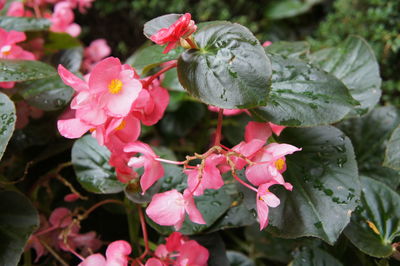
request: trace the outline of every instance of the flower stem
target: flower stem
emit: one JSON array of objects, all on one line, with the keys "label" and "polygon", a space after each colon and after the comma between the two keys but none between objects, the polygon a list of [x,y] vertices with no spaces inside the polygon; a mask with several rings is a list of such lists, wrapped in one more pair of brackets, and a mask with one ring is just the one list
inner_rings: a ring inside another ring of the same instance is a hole
[{"label": "flower stem", "polygon": [[214,146],[218,146],[220,145],[221,137],[222,126],[223,116],[223,110],[225,109],[220,108],[218,114],[218,122],[217,126],[215,139]]},{"label": "flower stem", "polygon": [[235,172],[233,170],[232,172],[232,176],[240,183],[250,189],[256,192],[258,192],[258,190],[252,186],[248,184],[239,178]]},{"label": "flower stem", "polygon": [[149,86],[153,81],[153,80],[157,78],[164,73],[171,69],[175,67],[177,67],[177,62],[175,59],[175,62],[161,70],[155,74],[150,77],[144,84],[143,87],[145,88]]},{"label": "flower stem", "polygon": [[189,38],[186,38],[185,41],[189,44],[192,49],[198,49],[197,45]]},{"label": "flower stem", "polygon": [[128,223],[128,227],[130,240],[130,243],[133,248],[133,255],[137,257],[140,253],[140,248],[137,244],[139,241],[139,220],[135,210],[134,205],[129,199],[125,197],[124,203],[126,211]]},{"label": "flower stem", "polygon": [[137,205],[139,213],[140,222],[142,230],[144,243],[145,249],[145,250],[141,256],[140,255],[140,259],[144,259],[148,253],[149,251],[149,243],[147,231],[146,224],[144,216],[143,211],[140,205]]}]

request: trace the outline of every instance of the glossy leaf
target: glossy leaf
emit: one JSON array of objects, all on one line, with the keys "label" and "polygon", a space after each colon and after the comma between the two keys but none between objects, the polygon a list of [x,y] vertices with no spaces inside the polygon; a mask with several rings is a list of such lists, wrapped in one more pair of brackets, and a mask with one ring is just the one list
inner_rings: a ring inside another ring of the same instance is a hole
[{"label": "glossy leaf", "polygon": [[385,166],[392,168],[396,170],[400,170],[400,127],[398,127],[392,132],[391,136],[387,145],[386,153],[384,163]]},{"label": "glossy leaf", "polygon": [[187,50],[182,54],[178,61],[178,74],[179,80],[183,87],[193,96],[208,104],[228,109],[255,107],[266,103],[269,91],[271,72],[270,62],[259,42],[248,29],[238,24],[234,24],[227,22],[218,22],[206,26],[197,32],[195,39],[200,48]]},{"label": "glossy leaf", "polygon": [[272,1],[268,8],[266,10],[265,16],[270,19],[274,20],[288,18],[300,15],[308,11],[316,4],[322,2],[322,0],[281,0],[279,1]]},{"label": "glossy leaf", "polygon": [[182,14],[169,14],[161,16],[160,16],[149,21],[145,23],[143,32],[146,37],[149,38],[163,28],[167,28],[175,22],[180,18]]},{"label": "glossy leaf", "polygon": [[37,212],[30,200],[20,193],[13,191],[1,191],[0,194],[0,265],[17,265],[23,252],[28,239],[33,232],[39,227],[39,217]]},{"label": "glossy leaf", "polygon": [[0,19],[0,27],[6,30],[7,31],[9,31],[13,30],[22,32],[29,31],[36,31],[47,30],[51,25],[51,21],[48,19],[42,19],[27,17],[13,17],[1,16]]},{"label": "glossy leaf", "polygon": [[363,114],[371,110],[379,101],[381,94],[381,80],[379,70],[379,65],[372,49],[366,41],[360,37],[356,36],[351,36],[342,44],[335,48],[328,48],[317,52],[310,55],[311,62],[314,64],[318,64],[322,69],[332,74],[342,81],[348,88],[353,98],[359,101],[360,105],[355,107],[354,111],[350,114],[351,116]]},{"label": "glossy leaf", "polygon": [[296,126],[300,127],[331,124],[344,118],[353,108],[353,104],[357,104],[351,96],[343,83],[332,75],[327,73],[308,63],[293,58],[289,58],[274,54],[270,54],[272,65],[272,89],[266,106],[255,108],[250,110],[253,115],[260,120],[273,122],[273,123],[286,126]]},{"label": "glossy leaf", "polygon": [[83,57],[83,48],[79,46],[77,47],[62,50],[54,55],[51,59],[52,64],[56,67],[60,64],[62,65],[70,71],[73,72],[78,72],[80,69],[82,63]]},{"label": "glossy leaf", "polygon": [[[180,55],[184,50],[182,47],[178,47],[172,50],[167,54],[163,54],[164,48],[163,46],[154,45],[152,46],[146,47],[139,50],[133,55],[127,59],[126,63],[131,65],[137,70],[140,75],[146,75],[152,68],[156,67],[165,62],[178,59]],[[171,70],[176,71],[177,70]]]},{"label": "glossy leaf", "polygon": [[7,95],[0,93],[0,161],[4,153],[8,143],[14,131],[16,119],[16,111],[14,103],[9,99]]},{"label": "glossy leaf", "polygon": [[206,234],[191,236],[191,239],[195,240],[197,242],[201,245],[209,250],[210,255],[206,265],[210,266],[228,266],[230,265],[229,261],[227,257],[227,253],[225,248],[225,244],[222,238],[219,233],[213,233],[211,234]]},{"label": "glossy leaf", "polygon": [[349,139],[340,131],[332,127],[316,127],[300,129],[290,128],[285,129],[279,138],[279,142],[288,143],[303,149],[287,157],[287,169],[284,175],[286,182],[293,184],[293,191],[288,191],[279,186],[275,186],[271,189],[281,199],[281,204],[275,208],[270,208],[270,224],[267,228],[278,237],[287,238],[295,238],[305,236],[312,236],[320,238],[330,244],[334,243],[349,222],[351,213],[355,209],[360,193],[360,187],[356,162],[352,145]]},{"label": "glossy leaf", "polygon": [[300,58],[300,57],[308,55],[310,51],[310,47],[309,43],[302,41],[290,42],[282,41],[278,41],[280,42],[275,42],[268,46],[264,48],[267,53],[273,53],[278,54],[282,56],[285,56],[295,58]]},{"label": "glossy leaf", "polygon": [[52,32],[48,32],[48,33],[45,40],[44,48],[47,53],[53,53],[58,51],[67,49],[78,48],[82,46],[81,42],[76,38],[66,33]]},{"label": "glossy leaf", "polygon": [[255,266],[254,262],[243,254],[239,252],[235,251],[228,251],[227,254],[228,259],[231,266]]},{"label": "glossy leaf", "polygon": [[124,184],[118,181],[114,170],[108,163],[110,155],[109,150],[105,147],[98,144],[95,138],[91,137],[89,134],[75,141],[71,153],[72,161],[76,176],[79,182],[83,187],[85,189],[90,192],[103,194],[116,193],[120,192],[124,189]]},{"label": "glossy leaf", "polygon": [[42,62],[38,61],[28,60],[10,60],[0,59],[0,69],[2,70],[0,73],[0,82],[19,81],[24,81],[40,79],[56,76],[57,74],[56,70],[51,66]]},{"label": "glossy leaf", "polygon": [[164,74],[164,78],[162,80],[161,86],[169,90],[170,91],[185,91],[181,84],[180,85],[176,69],[173,69],[168,71]]},{"label": "glossy leaf", "polygon": [[374,257],[388,257],[396,250],[392,247],[392,243],[396,237],[400,236],[400,213],[399,209],[400,203],[400,196],[394,191],[382,183],[367,177],[361,177],[362,187],[362,193],[360,205],[356,210],[352,216],[351,222],[344,232],[351,242],[363,252]]},{"label": "glossy leaf", "polygon": [[57,110],[67,105],[71,99],[75,91],[70,87],[64,84],[59,76],[53,76],[55,77],[46,78],[22,83],[18,85],[19,93],[29,104],[42,110],[49,111]]},{"label": "glossy leaf", "polygon": [[299,252],[297,253],[294,259],[290,265],[295,266],[318,266],[322,265],[327,266],[342,266],[343,264],[334,257],[327,252],[319,248],[304,248]]},{"label": "glossy leaf", "polygon": [[400,184],[400,172],[390,168],[382,166],[384,159],[384,153],[387,146],[387,141],[391,133],[400,123],[400,113],[395,107],[377,107],[364,117],[349,119],[342,122],[337,126],[351,139],[355,150],[360,174],[366,175],[385,183],[394,189]]}]

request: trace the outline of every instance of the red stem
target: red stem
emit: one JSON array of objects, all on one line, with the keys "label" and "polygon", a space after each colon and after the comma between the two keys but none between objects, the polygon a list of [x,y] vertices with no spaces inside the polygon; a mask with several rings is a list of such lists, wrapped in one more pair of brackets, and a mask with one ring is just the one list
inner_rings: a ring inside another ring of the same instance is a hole
[{"label": "red stem", "polygon": [[177,66],[177,62],[174,62],[174,63],[166,67],[150,77],[144,84],[143,87],[145,88],[149,86],[152,82],[153,80],[157,78],[164,73],[169,70]]},{"label": "red stem", "polygon": [[215,139],[214,146],[220,146],[221,134],[222,128],[223,114],[223,110],[225,110],[221,108],[220,110],[219,108],[218,118],[218,122],[217,126]]},{"label": "red stem", "polygon": [[232,172],[232,176],[240,183],[250,189],[256,192],[258,192],[258,190],[252,186],[246,183],[237,176],[236,173]]},{"label": "red stem", "polygon": [[144,253],[138,258],[141,260],[145,258],[149,251],[149,247],[148,238],[147,230],[144,215],[142,209],[140,206],[138,206],[139,214],[140,221],[142,229],[144,242],[145,246],[145,250]]}]

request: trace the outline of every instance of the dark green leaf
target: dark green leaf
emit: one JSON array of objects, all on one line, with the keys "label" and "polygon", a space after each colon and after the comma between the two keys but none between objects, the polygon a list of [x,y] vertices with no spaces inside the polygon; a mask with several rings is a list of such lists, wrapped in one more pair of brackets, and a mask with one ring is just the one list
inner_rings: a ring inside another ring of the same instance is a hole
[{"label": "dark green leaf", "polygon": [[216,233],[211,233],[213,234],[206,234],[193,236],[190,238],[196,241],[201,245],[209,250],[209,255],[210,253],[209,259],[207,263],[207,265],[212,266],[229,266],[229,262],[227,256],[225,246],[225,244],[220,234]]},{"label": "dark green leaf", "polygon": [[176,91],[184,91],[184,89],[180,83],[178,77],[176,68],[171,70],[167,71],[164,75],[161,86],[169,90]]},{"label": "dark green leaf", "polygon": [[46,30],[50,27],[51,23],[51,21],[47,19],[42,19],[26,17],[9,17],[3,16],[1,17],[0,18],[0,28],[2,28],[6,30],[7,31],[11,31],[11,30],[23,32],[28,31],[37,31]]},{"label": "dark green leaf", "polygon": [[208,25],[201,29],[195,36],[196,41],[200,48],[199,50],[195,49],[186,50],[181,56],[178,61],[178,74],[179,80],[183,87],[193,96],[208,104],[214,105],[223,108],[246,108],[264,105],[267,101],[269,90],[271,71],[270,62],[259,42],[248,29],[238,24],[234,24],[227,22],[221,22]]},{"label": "dark green leaf", "polygon": [[386,153],[384,163],[385,166],[398,170],[400,170],[400,127],[397,127],[393,132],[391,136],[387,145]]},{"label": "dark green leaf", "polygon": [[173,24],[175,22],[183,15],[181,14],[170,14],[166,15],[160,16],[151,20],[146,23],[145,23],[143,32],[146,37],[149,38],[163,28],[167,28]]},{"label": "dark green leaf", "polygon": [[70,87],[64,84],[60,77],[58,75],[53,77],[36,80],[19,84],[18,83],[19,93],[29,104],[42,110],[49,111],[57,110],[67,105],[71,99],[75,91]]},{"label": "dark green leaf", "polygon": [[[131,65],[137,70],[140,75],[146,75],[152,68],[156,67],[165,62],[178,59],[178,58],[184,49],[181,47],[171,50],[168,54],[163,54],[164,47],[156,45],[146,47],[139,50],[133,55],[127,59],[126,63]],[[176,71],[175,69],[170,71]]]},{"label": "dark green leaf", "polygon": [[349,114],[353,116],[363,114],[371,110],[379,101],[381,94],[380,85],[381,87],[381,80],[379,72],[379,66],[373,51],[366,41],[360,37],[356,36],[350,36],[345,42],[336,48],[328,48],[317,52],[310,55],[311,62],[317,64],[324,70],[332,74],[342,81],[348,88],[353,98],[359,101],[360,105],[355,107],[354,111]]},{"label": "dark green leaf", "polygon": [[4,153],[8,143],[14,131],[16,118],[16,112],[14,104],[8,97],[8,96],[2,93],[0,93],[0,161]]},{"label": "dark green leaf", "polygon": [[57,75],[56,70],[51,66],[47,64],[43,63],[39,61],[27,60],[10,60],[0,59],[0,69],[2,70],[0,73],[0,82],[19,81],[24,81],[40,79],[51,77]]},{"label": "dark green leaf", "polygon": [[46,37],[45,46],[44,44],[45,51],[49,53],[53,53],[57,51],[62,50],[80,47],[82,46],[81,42],[77,39],[66,33],[63,33],[49,32],[47,36]]},{"label": "dark green leaf", "polygon": [[58,67],[59,64],[63,65],[67,69],[72,72],[78,72],[80,69],[82,63],[83,57],[83,48],[81,47],[74,47],[76,48],[71,48],[64,50],[61,51],[54,55],[51,59],[52,64]]},{"label": "dark green leaf", "polygon": [[268,228],[278,237],[289,238],[295,238],[305,236],[314,236],[322,239],[330,244],[334,243],[350,220],[350,216],[355,207],[360,194],[360,187],[356,162],[352,145],[349,139],[340,131],[333,127],[302,128],[287,128],[279,138],[279,142],[288,143],[303,149],[301,151],[287,157],[287,169],[285,173],[285,180],[293,185],[293,191],[287,191],[280,186],[276,186],[272,189],[281,200],[281,204],[276,208],[270,208],[270,224]]},{"label": "dark green leaf", "polygon": [[391,246],[396,236],[400,236],[400,213],[399,209],[400,203],[400,196],[394,191],[382,183],[367,177],[361,177],[362,189],[362,193],[360,206],[356,210],[352,216],[351,222],[345,231],[346,236],[349,238],[351,242],[363,252],[371,256],[378,257],[388,257],[396,250]]},{"label": "dark green leaf", "polygon": [[114,169],[109,164],[110,153],[107,148],[98,144],[95,138],[91,137],[89,134],[75,141],[71,153],[72,161],[77,178],[79,182],[86,190],[90,192],[104,194],[121,192],[124,188],[124,184],[118,181]]},{"label": "dark green leaf", "polygon": [[274,20],[275,19],[279,19],[288,18],[300,15],[307,12],[316,4],[322,2],[322,0],[281,0],[277,1],[272,1],[272,4],[269,5],[269,8],[265,9],[268,11],[265,14],[267,18]]},{"label": "dark green leaf", "polygon": [[398,171],[382,166],[382,162],[384,161],[384,153],[387,146],[387,141],[391,133],[400,122],[400,115],[397,109],[393,107],[377,107],[368,114],[359,118],[355,118],[343,121],[338,126],[351,140],[355,150],[360,174],[363,174],[383,182],[394,189],[400,184],[400,175]]},{"label": "dark green leaf", "polygon": [[310,46],[309,43],[302,41],[290,42],[282,41],[278,41],[280,42],[275,42],[265,48],[266,53],[273,53],[278,54],[282,56],[285,56],[295,58],[300,58],[300,57],[308,55],[310,50]]},{"label": "dark green leaf", "polygon": [[36,210],[28,198],[18,192],[12,191],[2,191],[0,194],[0,265],[9,266],[17,265],[22,254],[27,241],[30,236],[39,226],[39,217]]},{"label": "dark green leaf", "polygon": [[227,254],[228,259],[231,266],[255,266],[254,262],[243,254],[239,252],[235,251],[228,251]]},{"label": "dark green leaf", "polygon": [[320,265],[327,266],[342,266],[343,264],[331,255],[325,251],[321,249],[317,248],[303,248],[295,257],[292,263],[290,264],[293,266],[322,266]]},{"label": "dark green leaf", "polygon": [[267,106],[256,108],[250,110],[259,120],[270,121],[276,124],[287,126],[310,126],[331,124],[340,120],[352,109],[355,102],[342,82],[333,76],[305,62],[292,58],[286,58],[282,56],[271,54],[270,57],[272,61],[272,88]]}]

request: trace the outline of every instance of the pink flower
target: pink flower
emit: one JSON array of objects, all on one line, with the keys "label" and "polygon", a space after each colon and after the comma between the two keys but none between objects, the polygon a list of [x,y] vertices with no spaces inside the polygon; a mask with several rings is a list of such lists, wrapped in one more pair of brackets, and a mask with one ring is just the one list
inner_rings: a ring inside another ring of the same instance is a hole
[{"label": "pink flower", "polygon": [[129,243],[123,240],[118,240],[120,241],[115,241],[110,244],[107,248],[106,253],[106,258],[102,255],[98,253],[91,255],[81,262],[79,266],[128,266],[128,256],[132,251],[131,247]]},{"label": "pink flower", "polygon": [[176,48],[181,38],[185,39],[186,38],[196,31],[197,27],[194,22],[191,18],[191,13],[186,13],[180,17],[177,21],[167,28],[162,28],[156,33],[151,36],[150,39],[157,44],[160,45],[168,44],[162,53],[168,53],[172,49]]},{"label": "pink flower", "polygon": [[157,180],[164,176],[164,170],[160,162],[154,159],[159,158],[154,152],[149,145],[146,144],[139,141],[125,145],[124,152],[133,153],[141,153],[143,156],[135,157],[131,158],[128,164],[131,168],[137,169],[144,166],[144,173],[141,178],[140,182],[143,193],[145,193],[147,189],[153,185]]},{"label": "pink flower", "polygon": [[271,41],[266,41],[261,45],[264,47],[270,46],[272,43]]},{"label": "pink flower", "polygon": [[175,226],[176,231],[180,229],[184,221],[185,217],[185,212],[187,212],[191,221],[195,223],[202,224],[206,224],[201,213],[200,213],[195,204],[193,197],[189,191],[185,190],[183,195],[175,189],[168,191],[154,195],[151,202],[146,210],[147,215],[154,221],[160,225],[169,226]]},{"label": "pink flower", "polygon": [[25,12],[24,5],[22,2],[12,2],[9,7],[7,11],[7,16],[21,17],[25,16]]},{"label": "pink flower", "polygon": [[91,71],[95,64],[104,58],[110,55],[111,51],[111,49],[107,44],[106,40],[104,39],[98,39],[90,43],[89,47],[85,48],[84,53],[85,58],[83,64],[84,68],[88,71]]},{"label": "pink flower", "polygon": [[[271,182],[260,185],[258,189],[256,202],[258,217],[260,225],[260,231],[268,225],[268,219],[269,207],[273,208],[279,206],[280,202],[279,198],[271,192],[269,191],[269,187],[278,183],[275,182]],[[285,186],[286,189],[291,190],[292,190],[292,186]]]},{"label": "pink flower", "polygon": [[31,60],[35,60],[35,56],[31,53],[22,49],[22,48],[15,44],[26,40],[26,36],[25,33],[11,30],[10,32],[5,31],[4,29],[0,28],[0,59],[18,59]]},{"label": "pink flower", "polygon": [[209,256],[209,251],[205,248],[197,243],[196,241],[192,240],[185,242],[178,250],[180,254],[177,260],[174,264],[175,265],[184,266],[189,265],[202,266],[206,266]]},{"label": "pink flower", "polygon": [[80,34],[81,30],[80,26],[78,24],[74,23],[73,24],[74,18],[74,14],[72,10],[71,4],[68,2],[64,1],[56,4],[54,8],[54,12],[52,15],[50,21],[51,19],[52,24],[50,28],[51,31],[58,32],[65,32],[69,34],[74,37],[78,36]]},{"label": "pink flower", "polygon": [[258,139],[264,141],[264,143],[266,142],[268,138],[272,135],[272,130],[268,123],[258,122],[250,122],[246,125],[245,132],[245,142],[249,142],[254,139]]},{"label": "pink flower", "polygon": [[226,156],[222,155],[213,154],[206,158],[201,171],[200,165],[195,169],[187,169],[183,171],[188,175],[188,186],[190,190],[194,196],[199,196],[204,194],[204,189],[217,189],[221,188],[224,184],[220,171],[216,166],[225,162],[225,157]]},{"label": "pink flower", "polygon": [[252,184],[257,186],[265,183],[275,181],[280,184],[285,184],[282,174],[286,169],[285,157],[283,156],[302,150],[294,146],[286,144],[271,143],[259,150],[255,155],[251,157],[251,160],[257,164],[248,166],[245,173],[247,178]]}]

